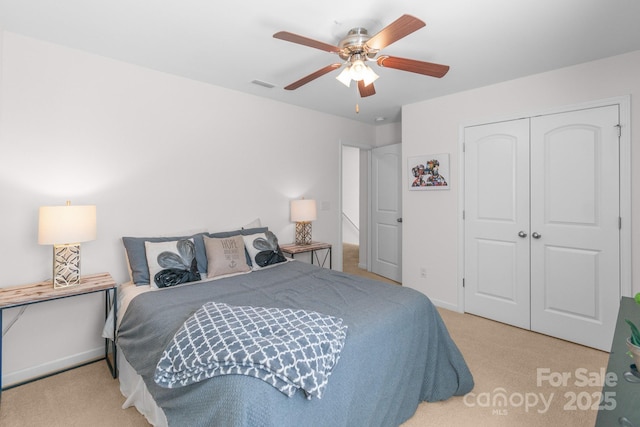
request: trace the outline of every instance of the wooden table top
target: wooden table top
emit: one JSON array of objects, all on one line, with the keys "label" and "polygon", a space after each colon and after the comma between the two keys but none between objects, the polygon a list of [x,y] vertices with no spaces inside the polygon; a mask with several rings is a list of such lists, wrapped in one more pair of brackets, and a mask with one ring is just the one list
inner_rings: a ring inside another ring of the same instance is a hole
[{"label": "wooden table top", "polygon": [[333,246],[331,244],[322,242],[313,242],[306,245],[299,245],[294,243],[288,244],[280,245],[280,249],[285,252],[292,254],[307,252],[316,250],[325,249],[329,249]]},{"label": "wooden table top", "polygon": [[51,280],[41,282],[27,285],[0,288],[0,309],[13,307],[72,296],[102,291],[116,287],[116,283],[108,272],[90,275],[82,276],[80,284],[63,288],[54,288]]}]

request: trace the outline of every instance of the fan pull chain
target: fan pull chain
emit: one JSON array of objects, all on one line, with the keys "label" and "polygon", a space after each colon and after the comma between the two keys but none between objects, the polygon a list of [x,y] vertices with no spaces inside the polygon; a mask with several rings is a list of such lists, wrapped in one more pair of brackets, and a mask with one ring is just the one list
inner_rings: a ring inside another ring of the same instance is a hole
[{"label": "fan pull chain", "polygon": [[355,110],[357,115],[359,113],[360,109],[359,110],[359,106],[356,102]]}]

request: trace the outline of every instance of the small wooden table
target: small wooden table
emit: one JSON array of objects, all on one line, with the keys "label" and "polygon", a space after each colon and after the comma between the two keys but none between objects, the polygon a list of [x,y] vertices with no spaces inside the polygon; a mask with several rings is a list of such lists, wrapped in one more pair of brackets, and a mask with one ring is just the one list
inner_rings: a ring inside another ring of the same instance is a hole
[{"label": "small wooden table", "polygon": [[[27,285],[0,288],[0,332],[2,328],[2,313],[3,309],[18,307],[98,292],[105,292],[105,319],[107,318],[111,304],[111,292],[114,303],[117,299],[117,289],[116,284],[109,273],[81,276],[81,284],[62,288],[54,289],[53,285],[51,280]],[[105,359],[113,378],[117,378],[116,344],[113,340],[105,339]],[[58,371],[13,385],[4,389],[11,388],[58,373],[63,371]],[[2,390],[2,339],[0,335],[0,398]],[[114,308],[113,326],[115,337],[116,325],[117,304],[113,304]],[[112,353],[112,362],[108,356],[110,346]]]},{"label": "small wooden table", "polygon": [[[296,254],[310,252],[311,258],[311,264],[314,264],[314,255],[319,266],[323,268],[328,257],[329,262],[329,269],[332,269],[332,245],[328,243],[318,242],[313,242],[306,245],[301,245],[293,243],[291,244],[280,245],[281,252],[288,254],[294,259]],[[317,252],[321,250],[327,250],[321,263]]]}]

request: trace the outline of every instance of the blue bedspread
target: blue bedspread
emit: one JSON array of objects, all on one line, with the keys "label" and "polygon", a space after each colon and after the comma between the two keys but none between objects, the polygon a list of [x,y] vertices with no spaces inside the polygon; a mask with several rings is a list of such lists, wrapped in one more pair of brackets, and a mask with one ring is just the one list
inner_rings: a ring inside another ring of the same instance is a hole
[{"label": "blue bedspread", "polygon": [[[127,360],[141,376],[157,404],[163,409],[170,426],[320,426],[397,426],[412,416],[420,401],[436,401],[467,393],[473,388],[473,379],[461,354],[449,335],[437,311],[427,297],[412,289],[370,280],[297,262],[288,262],[276,267],[226,279],[159,290],[142,294],[132,300],[122,320],[118,335],[118,342]],[[154,381],[155,369],[163,351],[183,322],[207,301],[215,301],[229,304],[309,310],[341,318],[348,327],[346,342],[321,399],[307,400],[302,390],[289,398],[264,381],[243,375],[224,375],[176,389],[161,388]]]}]

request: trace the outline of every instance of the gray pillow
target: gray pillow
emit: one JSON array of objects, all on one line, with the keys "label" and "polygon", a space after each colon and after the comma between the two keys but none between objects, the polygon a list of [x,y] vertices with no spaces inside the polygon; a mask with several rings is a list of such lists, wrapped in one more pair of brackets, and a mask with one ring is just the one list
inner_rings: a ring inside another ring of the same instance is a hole
[{"label": "gray pillow", "polygon": [[[266,232],[269,227],[259,227],[261,228],[246,229],[212,233],[198,233],[193,235],[187,236],[155,237],[121,237],[125,247],[131,273],[131,279],[134,284],[139,285],[143,285],[150,284],[149,269],[146,256],[145,245],[144,241],[155,242],[163,242],[176,240],[193,238],[196,249],[196,256],[198,271],[206,277],[208,260],[207,262],[206,252],[202,236],[205,235],[216,238],[222,238],[231,237],[237,235],[247,235]],[[251,259],[245,250],[245,255],[249,266],[252,266]]]},{"label": "gray pillow", "polygon": [[152,242],[163,242],[193,238],[196,250],[196,259],[199,272],[206,274],[207,264],[206,254],[202,237],[204,233],[200,233],[190,236],[154,237],[121,237],[125,247],[131,273],[131,279],[134,284],[139,285],[150,284],[149,269],[145,248],[145,241]]},{"label": "gray pillow", "polygon": [[258,227],[256,228],[252,228],[229,231],[210,233],[203,233],[209,237],[220,238],[224,238],[231,237],[237,235],[249,235],[259,233],[263,233],[267,231],[269,227]]}]

